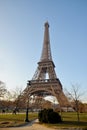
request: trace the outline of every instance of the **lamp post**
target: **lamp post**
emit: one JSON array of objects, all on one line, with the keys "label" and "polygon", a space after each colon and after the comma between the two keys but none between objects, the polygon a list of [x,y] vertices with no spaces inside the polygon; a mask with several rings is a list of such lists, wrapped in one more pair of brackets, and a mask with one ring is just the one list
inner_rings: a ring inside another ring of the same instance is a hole
[{"label": "lamp post", "polygon": [[[28,94],[27,98],[26,111],[26,115],[25,122],[29,122],[28,111],[29,113],[29,96]],[[27,87],[30,86],[30,80],[27,84]]]},{"label": "lamp post", "polygon": [[29,98],[28,98],[26,110],[26,115],[25,122],[29,122],[28,112],[29,106]]}]

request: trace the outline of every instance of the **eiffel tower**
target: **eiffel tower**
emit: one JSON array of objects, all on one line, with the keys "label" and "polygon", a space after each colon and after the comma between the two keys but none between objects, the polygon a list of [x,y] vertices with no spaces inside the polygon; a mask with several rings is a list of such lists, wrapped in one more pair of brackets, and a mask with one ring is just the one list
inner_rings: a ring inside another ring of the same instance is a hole
[{"label": "eiffel tower", "polygon": [[49,25],[47,21],[44,25],[45,26],[44,37],[43,46],[42,53],[39,63],[38,61],[38,66],[34,75],[32,79],[33,80],[28,81],[27,88],[25,90],[30,96],[32,95],[45,97],[49,95],[51,96],[55,96],[57,99],[61,107],[62,106],[67,106],[69,103],[66,97],[63,92],[63,88],[61,83],[59,79],[57,78],[55,70],[55,66],[53,61],[52,58],[50,45],[49,30]]}]

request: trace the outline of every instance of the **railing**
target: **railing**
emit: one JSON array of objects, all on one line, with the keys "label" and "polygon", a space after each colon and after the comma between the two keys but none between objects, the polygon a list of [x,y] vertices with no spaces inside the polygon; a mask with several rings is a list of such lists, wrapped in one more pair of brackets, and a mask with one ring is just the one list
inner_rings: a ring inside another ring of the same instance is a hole
[{"label": "railing", "polygon": [[34,80],[28,81],[28,85],[30,85],[34,83],[52,83],[59,82],[60,86],[61,84],[59,79],[43,79],[41,80]]}]

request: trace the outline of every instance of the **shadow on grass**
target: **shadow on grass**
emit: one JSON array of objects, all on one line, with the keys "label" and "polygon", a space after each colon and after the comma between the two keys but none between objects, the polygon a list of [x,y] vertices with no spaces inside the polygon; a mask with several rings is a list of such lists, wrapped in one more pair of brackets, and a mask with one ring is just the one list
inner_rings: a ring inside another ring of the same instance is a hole
[{"label": "shadow on grass", "polygon": [[60,128],[63,129],[61,128],[66,129],[67,127],[67,130],[71,128],[82,128],[83,130],[87,130],[87,122],[83,122],[71,121],[63,121],[63,122],[56,124],[46,124],[47,126],[52,128],[52,127],[56,129]]},{"label": "shadow on grass", "polygon": [[87,122],[83,122],[79,121],[80,122],[74,121],[64,121],[60,124],[62,124],[66,126],[72,126],[72,127],[76,126],[79,127],[77,126],[82,127],[87,127]]}]

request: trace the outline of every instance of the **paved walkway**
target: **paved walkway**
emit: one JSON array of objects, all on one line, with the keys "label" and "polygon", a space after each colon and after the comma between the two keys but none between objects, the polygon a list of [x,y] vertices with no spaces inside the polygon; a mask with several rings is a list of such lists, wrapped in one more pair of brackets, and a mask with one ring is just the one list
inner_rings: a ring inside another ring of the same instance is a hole
[{"label": "paved walkway", "polygon": [[65,128],[64,129],[56,128],[49,128],[43,125],[38,124],[38,119],[37,119],[34,121],[30,122],[27,126],[17,127],[4,128],[0,128],[0,130],[83,130],[79,128],[67,128],[69,129]]},{"label": "paved walkway", "polygon": [[38,120],[37,119],[34,121],[30,122],[27,126],[17,127],[4,128],[0,128],[0,130],[56,130],[54,129],[48,128],[42,125],[38,124]]}]

